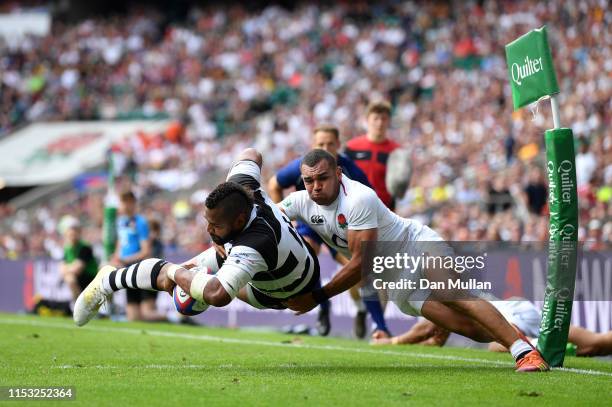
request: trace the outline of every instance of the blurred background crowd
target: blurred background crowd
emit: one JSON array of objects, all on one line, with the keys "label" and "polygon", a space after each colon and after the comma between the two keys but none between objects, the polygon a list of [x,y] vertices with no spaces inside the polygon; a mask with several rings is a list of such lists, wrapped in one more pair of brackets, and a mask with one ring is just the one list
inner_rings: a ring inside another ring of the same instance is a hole
[{"label": "blurred background crowd", "polygon": [[[165,251],[201,251],[209,244],[200,210],[209,188],[222,180],[237,152],[254,145],[264,154],[265,177],[310,148],[312,128],[323,122],[338,126],[343,142],[365,133],[365,108],[371,100],[387,100],[393,105],[389,137],[411,151],[413,174],[408,194],[397,201],[396,212],[403,216],[419,218],[450,240],[534,241],[548,239],[547,186],[544,162],[543,131],[553,125],[547,102],[513,113],[503,46],[529,30],[547,23],[560,89],[561,121],[574,130],[580,213],[580,239],[595,248],[612,241],[612,12],[606,0],[553,1],[381,2],[340,2],[333,5],[298,3],[288,10],[277,5],[249,11],[238,4],[191,9],[185,19],[175,21],[149,8],[134,7],[128,14],[69,23],[53,21],[50,35],[13,42],[0,40],[0,138],[33,121],[163,119],[172,121],[165,133],[142,134],[113,145],[118,186],[131,186],[138,196],[142,215],[159,220]],[[105,187],[62,191],[60,196],[24,210],[0,203],[0,258],[62,255],[62,238],[57,226],[67,213],[81,219],[84,236],[100,254]]]}]

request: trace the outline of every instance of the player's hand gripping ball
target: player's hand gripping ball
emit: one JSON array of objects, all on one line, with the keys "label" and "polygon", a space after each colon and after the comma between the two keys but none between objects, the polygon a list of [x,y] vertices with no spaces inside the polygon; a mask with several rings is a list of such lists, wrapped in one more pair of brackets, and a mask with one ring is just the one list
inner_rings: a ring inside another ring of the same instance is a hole
[{"label": "player's hand gripping ball", "polygon": [[196,300],[184,291],[180,286],[176,285],[173,291],[173,299],[176,310],[181,314],[188,316],[194,316],[199,314],[205,311],[209,306],[209,305],[201,301]]},{"label": "player's hand gripping ball", "polygon": [[[182,314],[188,316],[192,316],[197,315],[205,311],[210,306],[204,302],[196,300],[183,290],[180,286],[176,285],[173,291],[173,300],[177,311]],[[214,274],[211,269],[199,265],[190,269],[190,271],[194,273],[205,271],[208,274]]]}]

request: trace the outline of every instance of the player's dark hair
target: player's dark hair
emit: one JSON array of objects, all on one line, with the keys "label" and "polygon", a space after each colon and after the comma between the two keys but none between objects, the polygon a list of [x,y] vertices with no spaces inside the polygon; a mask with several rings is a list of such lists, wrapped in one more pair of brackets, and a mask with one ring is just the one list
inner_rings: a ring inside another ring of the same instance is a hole
[{"label": "player's dark hair", "polygon": [[154,232],[160,232],[161,230],[161,224],[159,220],[155,219],[150,219],[149,222],[149,229]]},{"label": "player's dark hair", "polygon": [[120,201],[123,202],[136,202],[136,198],[134,193],[131,190],[127,189],[129,190],[124,190],[120,195]]},{"label": "player's dark hair", "polygon": [[336,168],[337,164],[336,160],[333,155],[326,151],[322,149],[313,149],[304,156],[301,162],[301,165],[305,165],[309,167],[313,167],[317,165],[320,161],[327,161],[331,168]]},{"label": "player's dark hair", "polygon": [[209,209],[214,209],[220,206],[223,210],[223,212],[229,219],[234,219],[239,215],[243,213],[248,216],[249,216],[253,206],[253,197],[244,187],[234,182],[225,182],[218,185],[208,196],[205,201],[205,206]]}]

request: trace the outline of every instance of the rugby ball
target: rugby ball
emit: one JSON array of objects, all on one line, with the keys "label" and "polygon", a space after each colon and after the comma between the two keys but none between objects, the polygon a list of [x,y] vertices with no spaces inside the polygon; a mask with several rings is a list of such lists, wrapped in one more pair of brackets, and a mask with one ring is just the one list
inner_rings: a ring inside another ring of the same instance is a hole
[{"label": "rugby ball", "polygon": [[183,315],[190,316],[194,316],[199,314],[205,311],[209,306],[209,305],[204,302],[196,300],[184,291],[180,286],[176,285],[173,291],[173,299],[175,307],[178,312]]}]

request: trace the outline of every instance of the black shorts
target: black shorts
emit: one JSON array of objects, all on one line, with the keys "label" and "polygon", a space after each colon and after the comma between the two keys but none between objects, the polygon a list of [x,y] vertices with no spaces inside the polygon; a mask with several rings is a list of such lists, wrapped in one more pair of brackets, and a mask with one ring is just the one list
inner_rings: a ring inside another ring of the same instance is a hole
[{"label": "black shorts", "polygon": [[250,291],[257,301],[262,306],[269,309],[273,309],[282,310],[288,308],[282,303],[288,300],[287,299],[311,292],[316,289],[321,287],[320,274],[320,268],[317,256],[313,256],[314,262],[314,272],[308,284],[300,291],[290,297],[282,299],[269,296],[251,285],[247,286],[247,290]]},{"label": "black shorts", "polygon": [[146,300],[156,300],[158,292],[157,291],[153,291],[138,289],[127,288],[127,304],[139,304]]}]

